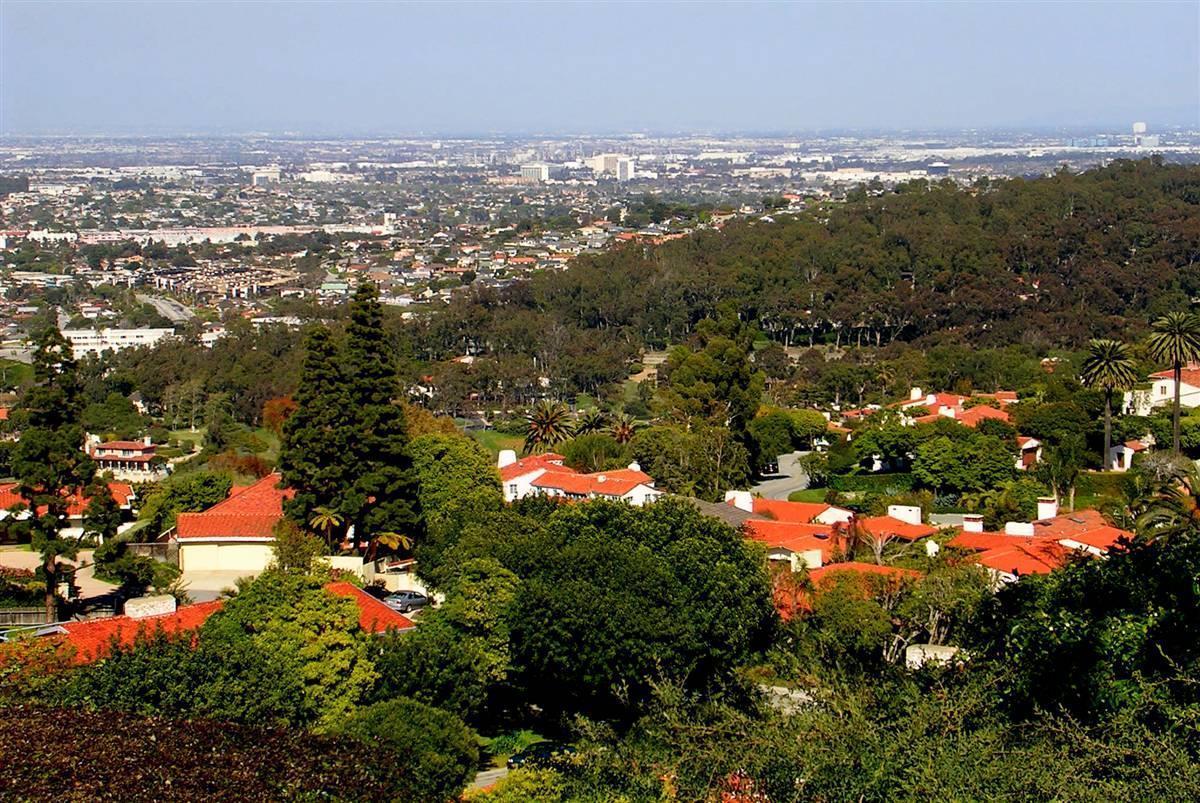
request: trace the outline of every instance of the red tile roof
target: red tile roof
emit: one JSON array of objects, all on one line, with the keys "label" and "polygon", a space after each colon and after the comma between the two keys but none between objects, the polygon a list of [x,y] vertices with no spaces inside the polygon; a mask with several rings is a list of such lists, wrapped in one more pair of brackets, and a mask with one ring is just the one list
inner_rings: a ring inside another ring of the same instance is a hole
[{"label": "red tile roof", "polygon": [[79,622],[69,622],[60,626],[65,631],[64,642],[74,648],[73,661],[81,664],[93,662],[108,655],[114,642],[121,646],[130,646],[140,635],[149,636],[159,632],[171,634],[196,630],[214,613],[222,607],[224,601],[217,600],[182,607],[171,613],[135,619],[127,616],[118,616]]},{"label": "red tile roof", "polygon": [[[26,502],[17,492],[17,483],[0,483],[0,510],[8,510],[17,505],[25,506]],[[112,482],[107,484],[115,501],[122,507],[129,506],[135,496],[131,485],[127,483]],[[73,519],[82,517],[90,501],[89,497],[72,494],[69,498],[68,509],[68,516]]]},{"label": "red tile roof", "polygon": [[156,449],[156,446],[152,444],[147,444],[142,441],[124,441],[119,440],[97,444],[93,449],[107,449],[130,450],[142,451]]},{"label": "red tile roof", "polygon": [[[1193,364],[1184,368],[1181,372],[1181,383],[1200,388],[1200,365]],[[1173,380],[1174,376],[1173,370],[1164,370],[1150,375],[1153,378]]]},{"label": "red tile roof", "polygon": [[809,524],[818,516],[830,509],[831,505],[822,503],[793,502],[789,501],[754,498],[752,504],[754,513],[770,517],[778,521]]},{"label": "red tile roof", "polygon": [[545,470],[563,470],[564,456],[553,452],[528,456],[501,468],[500,473],[502,481],[508,482],[516,478],[540,469]]},{"label": "red tile roof", "polygon": [[1094,510],[1083,510],[1033,522],[1034,536],[1011,535],[993,532],[961,532],[948,542],[949,546],[976,551],[978,562],[999,572],[1018,575],[1048,573],[1064,564],[1069,555],[1080,550],[1080,545],[1105,554],[1121,539],[1132,537],[1132,534],[1108,524],[1100,513]]},{"label": "red tile roof", "polygon": [[930,525],[920,524],[912,524],[890,516],[879,516],[860,519],[859,524],[870,533],[880,538],[889,535],[908,541],[915,541],[922,538],[934,535],[938,530]]},{"label": "red tile roof", "polygon": [[830,560],[839,542],[833,527],[826,525],[760,520],[747,520],[743,526],[746,536],[774,549],[785,549],[795,553],[820,550],[823,562]]},{"label": "red tile roof", "polygon": [[814,586],[818,587],[824,582],[828,582],[832,575],[849,572],[859,574],[887,576],[904,578],[909,577],[918,577],[921,573],[915,570],[860,562],[848,561],[849,562],[832,563],[809,571],[809,576]]},{"label": "red tile roof", "polygon": [[353,584],[340,581],[326,584],[325,589],[339,597],[349,597],[354,600],[359,610],[359,626],[365,632],[372,634],[382,633],[391,630],[406,630],[416,626],[412,620],[389,607]]},{"label": "red tile roof", "polygon": [[993,419],[1008,422],[1010,418],[1009,414],[1003,410],[985,405],[980,405],[964,410],[957,415],[957,420],[964,425],[970,427],[974,428],[982,421],[986,419]]},{"label": "red tile roof", "polygon": [[625,495],[639,485],[651,485],[653,480],[643,472],[626,469],[588,474],[578,474],[567,469],[547,471],[532,481],[531,485],[535,487],[559,490],[566,494],[586,496],[595,495],[618,497]]},{"label": "red tile roof", "polygon": [[205,511],[194,513],[180,513],[177,518],[176,537],[182,540],[232,539],[261,540],[273,538],[273,527],[283,516],[283,502],[295,495],[293,490],[279,488],[280,474],[271,474],[251,485],[233,489],[229,497]]}]

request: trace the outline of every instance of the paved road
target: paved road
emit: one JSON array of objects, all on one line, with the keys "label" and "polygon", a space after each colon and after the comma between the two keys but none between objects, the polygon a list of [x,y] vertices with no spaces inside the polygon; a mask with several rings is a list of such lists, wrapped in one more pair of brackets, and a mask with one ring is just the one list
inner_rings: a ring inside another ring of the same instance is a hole
[{"label": "paved road", "polygon": [[[75,560],[59,559],[63,564],[72,564],[79,567],[75,577],[75,582],[79,589],[80,599],[85,602],[107,596],[116,590],[117,586],[96,579],[93,575],[92,549],[84,549],[79,552]],[[0,566],[35,570],[42,564],[39,553],[13,548],[0,549]]]},{"label": "paved road", "polygon": [[800,451],[778,456],[779,474],[752,487],[751,491],[758,494],[767,499],[786,500],[790,494],[796,491],[806,489],[809,484],[809,478],[799,463],[800,458],[809,453]]},{"label": "paved road", "polygon": [[137,301],[152,305],[158,313],[173,323],[185,323],[195,317],[195,312],[179,302],[172,299],[142,294],[136,294]]},{"label": "paved road", "polygon": [[496,783],[509,774],[509,770],[505,767],[501,767],[480,771],[469,786],[472,789],[481,789],[486,788]]}]

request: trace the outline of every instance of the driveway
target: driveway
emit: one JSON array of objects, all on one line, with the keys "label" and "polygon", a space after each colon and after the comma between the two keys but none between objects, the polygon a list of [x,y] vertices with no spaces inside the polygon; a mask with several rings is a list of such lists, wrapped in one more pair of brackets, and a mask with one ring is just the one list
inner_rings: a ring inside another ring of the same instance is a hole
[{"label": "driveway", "polygon": [[217,571],[184,571],[181,577],[185,590],[194,602],[202,602],[209,601],[219,598],[223,590],[236,587],[237,582],[240,578],[250,576],[254,574],[240,571]]},{"label": "driveway", "polygon": [[786,500],[791,493],[808,488],[809,478],[800,464],[799,460],[810,452],[804,451],[799,451],[788,454],[780,455],[778,459],[779,473],[753,486],[750,491],[758,494],[767,499],[780,500]]},{"label": "driveway", "polygon": [[485,770],[479,772],[469,786],[468,789],[485,789],[493,785],[509,774],[509,770],[505,767],[499,767]]},{"label": "driveway", "polygon": [[[105,596],[116,590],[118,586],[96,579],[93,575],[92,555],[94,550],[89,549],[80,551],[74,561],[60,558],[60,563],[78,566],[75,576],[75,580],[82,601]],[[38,553],[21,549],[6,548],[0,550],[0,565],[29,570],[35,570],[42,564]]]}]

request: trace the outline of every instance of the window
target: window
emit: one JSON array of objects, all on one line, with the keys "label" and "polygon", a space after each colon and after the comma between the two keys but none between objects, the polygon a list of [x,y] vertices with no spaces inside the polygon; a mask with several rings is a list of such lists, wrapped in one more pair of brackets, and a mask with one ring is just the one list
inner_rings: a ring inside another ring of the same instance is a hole
[{"label": "window", "polygon": [[512,496],[516,496],[517,492],[517,483],[513,483],[509,485],[509,494]]}]

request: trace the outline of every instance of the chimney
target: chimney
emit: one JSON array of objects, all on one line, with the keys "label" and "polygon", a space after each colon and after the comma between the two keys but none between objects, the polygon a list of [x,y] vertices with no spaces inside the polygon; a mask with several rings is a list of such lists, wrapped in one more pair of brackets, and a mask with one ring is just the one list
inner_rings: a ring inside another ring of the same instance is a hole
[{"label": "chimney", "polygon": [[910,389],[909,400],[912,401],[918,401],[924,397],[923,390],[919,387],[913,387]]},{"label": "chimney", "polygon": [[517,462],[516,451],[509,449],[499,451],[498,464],[498,468],[504,468]]},{"label": "chimney", "polygon": [[641,470],[640,464],[636,461],[633,461],[627,466],[630,471],[640,472]]},{"label": "chimney", "polygon": [[921,509],[919,506],[897,505],[888,505],[887,510],[888,516],[909,524],[918,525],[922,523]]},{"label": "chimney", "polygon": [[1039,497],[1037,501],[1037,520],[1042,520],[1054,518],[1058,515],[1058,505],[1057,500],[1053,497]]},{"label": "chimney", "polygon": [[1032,523],[1028,522],[1008,522],[1005,526],[1005,535],[1031,537],[1034,535],[1034,527]]},{"label": "chimney", "polygon": [[751,513],[753,512],[753,500],[749,491],[727,491],[724,498],[726,503],[731,504],[736,508]]},{"label": "chimney", "polygon": [[132,598],[126,601],[124,607],[124,615],[132,619],[136,619],[169,614],[175,612],[177,606],[176,597],[167,594]]},{"label": "chimney", "polygon": [[147,446],[152,445],[152,441],[151,436],[147,435],[143,437],[143,444]]},{"label": "chimney", "polygon": [[962,527],[964,532],[983,532],[983,514],[964,514]]}]

